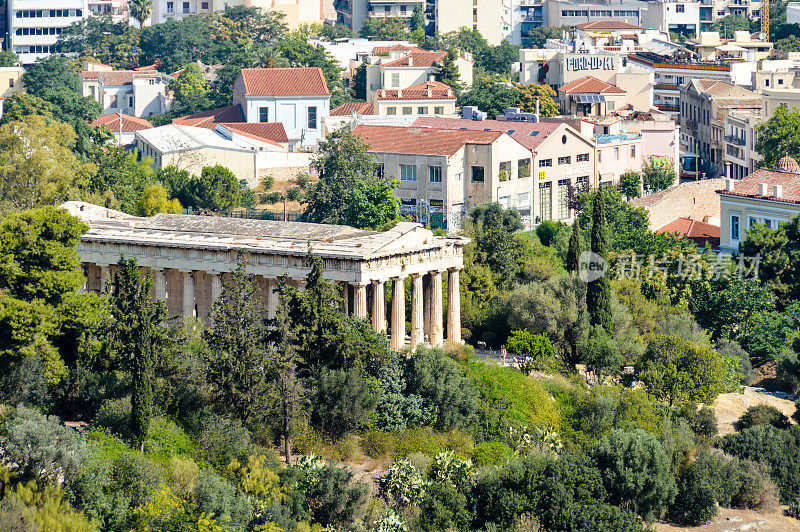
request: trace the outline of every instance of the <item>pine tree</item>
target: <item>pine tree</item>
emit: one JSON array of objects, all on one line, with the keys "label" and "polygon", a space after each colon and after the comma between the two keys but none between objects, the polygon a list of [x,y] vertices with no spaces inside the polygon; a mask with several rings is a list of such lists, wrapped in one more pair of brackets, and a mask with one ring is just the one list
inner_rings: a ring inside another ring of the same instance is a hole
[{"label": "pine tree", "polygon": [[149,430],[150,419],[152,414],[154,367],[156,358],[167,342],[167,331],[163,324],[167,317],[167,311],[163,301],[151,301],[150,296],[153,282],[150,274],[141,275],[135,258],[126,258],[122,256],[118,263],[118,270],[113,279],[110,307],[113,320],[111,329],[110,347],[115,353],[125,358],[131,374],[132,382],[130,428],[135,443],[142,449]]},{"label": "pine tree", "polygon": [[449,85],[456,96],[458,96],[462,88],[458,66],[456,63],[458,57],[455,49],[451,48],[448,52],[446,57],[441,62],[435,75],[435,79],[440,82]]},{"label": "pine tree", "polygon": [[568,250],[566,258],[566,268],[569,273],[577,273],[579,270],[579,263],[581,251],[581,246],[580,227],[579,223],[576,219],[572,227],[572,234],[569,241]]},{"label": "pine tree", "polygon": [[[588,283],[587,290],[587,307],[590,317],[590,322],[593,326],[598,325],[604,328],[607,332],[612,333],[611,295],[610,282],[607,276],[603,275],[599,278]],[[591,250],[595,255],[604,258],[607,246],[605,208],[605,196],[603,190],[599,189],[596,194],[593,202],[592,213],[591,246]]]},{"label": "pine tree", "polygon": [[204,333],[209,346],[207,378],[214,388],[217,398],[217,405],[246,423],[257,421],[265,415],[269,381],[266,371],[268,353],[264,340],[267,333],[264,312],[251,275],[246,272],[247,260],[244,255],[239,255],[237,268],[230,281],[225,284],[218,300],[213,307],[211,316],[215,326]]}]

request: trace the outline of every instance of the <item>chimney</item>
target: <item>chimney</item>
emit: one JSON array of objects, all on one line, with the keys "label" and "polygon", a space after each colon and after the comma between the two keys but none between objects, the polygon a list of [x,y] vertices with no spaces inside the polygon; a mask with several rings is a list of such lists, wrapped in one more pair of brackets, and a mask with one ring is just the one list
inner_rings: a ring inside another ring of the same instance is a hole
[{"label": "chimney", "polygon": [[432,98],[432,91],[429,87],[427,90],[427,96],[428,98]]},{"label": "chimney", "polygon": [[773,185],[773,197],[778,198],[782,197],[782,189],[783,189],[782,185]]},{"label": "chimney", "polygon": [[402,98],[402,89],[398,89],[397,92],[398,98]]},{"label": "chimney", "polygon": [[538,97],[537,96],[536,100],[535,123],[539,123],[540,119],[540,101]]},{"label": "chimney", "polygon": [[759,183],[759,195],[762,196],[767,196],[768,194],[768,184],[766,183]]},{"label": "chimney", "polygon": [[413,56],[409,54],[408,59],[408,65],[409,67],[413,66]]},{"label": "chimney", "polygon": [[728,191],[734,191],[735,189],[735,183],[733,179],[729,178],[725,180],[725,190]]}]

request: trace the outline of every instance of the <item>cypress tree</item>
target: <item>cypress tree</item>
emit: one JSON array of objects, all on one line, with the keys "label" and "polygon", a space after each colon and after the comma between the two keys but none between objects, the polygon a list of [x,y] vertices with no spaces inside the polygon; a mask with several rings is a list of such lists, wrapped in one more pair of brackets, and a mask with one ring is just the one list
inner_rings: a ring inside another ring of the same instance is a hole
[{"label": "cypress tree", "polygon": [[155,359],[166,344],[167,336],[166,328],[162,324],[167,318],[167,311],[163,301],[151,301],[150,296],[153,283],[150,273],[142,275],[135,259],[122,256],[118,263],[118,270],[113,279],[110,306],[113,323],[111,330],[110,348],[124,360],[131,374],[132,385],[131,396],[131,412],[129,423],[134,443],[142,449],[148,433],[152,411],[154,371]]},{"label": "cypress tree", "polygon": [[569,273],[577,273],[579,270],[579,262],[581,251],[580,225],[577,219],[576,219],[572,227],[572,234],[569,241],[568,250],[566,258],[566,268]]},{"label": "cypress tree", "polygon": [[[603,276],[588,283],[587,290],[587,307],[590,317],[590,323],[594,326],[600,326],[608,332],[612,333],[611,293],[610,282],[607,276]],[[598,189],[593,201],[591,239],[591,250],[595,255],[604,258],[607,246],[605,208],[605,196],[602,189]]]}]

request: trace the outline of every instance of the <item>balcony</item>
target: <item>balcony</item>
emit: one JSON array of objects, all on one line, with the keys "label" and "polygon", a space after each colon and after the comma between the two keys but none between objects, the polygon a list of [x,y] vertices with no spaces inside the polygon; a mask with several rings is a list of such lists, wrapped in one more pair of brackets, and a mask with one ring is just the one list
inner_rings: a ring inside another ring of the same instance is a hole
[{"label": "balcony", "polygon": [[698,127],[698,121],[694,120],[686,120],[685,124],[687,128],[693,131],[697,131]]},{"label": "balcony", "polygon": [[733,135],[725,135],[725,141],[730,144],[733,144],[739,146],[745,146],[746,144],[746,139],[744,138]]},{"label": "balcony", "polygon": [[678,85],[670,84],[655,84],[654,87],[655,90],[669,90],[678,91],[679,89]]}]

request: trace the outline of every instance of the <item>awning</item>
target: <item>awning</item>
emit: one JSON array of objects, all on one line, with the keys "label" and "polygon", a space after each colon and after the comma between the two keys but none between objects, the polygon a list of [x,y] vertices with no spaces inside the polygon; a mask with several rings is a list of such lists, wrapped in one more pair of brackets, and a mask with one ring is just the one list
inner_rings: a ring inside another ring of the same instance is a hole
[{"label": "awning", "polygon": [[606,101],[604,96],[600,94],[574,94],[573,97],[578,103],[591,103],[604,102]]}]

